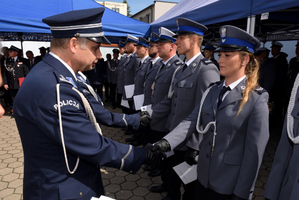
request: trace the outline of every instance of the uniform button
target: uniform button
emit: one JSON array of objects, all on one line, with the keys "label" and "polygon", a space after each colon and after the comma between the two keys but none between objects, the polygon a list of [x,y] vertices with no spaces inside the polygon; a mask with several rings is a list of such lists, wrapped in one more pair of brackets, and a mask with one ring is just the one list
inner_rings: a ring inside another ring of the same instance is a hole
[{"label": "uniform button", "polygon": [[130,172],[131,173],[133,173],[132,169]]},{"label": "uniform button", "polygon": [[176,104],[173,105],[176,106]]},{"label": "uniform button", "polygon": [[206,157],[209,158],[209,154],[207,154]]},{"label": "uniform button", "polygon": [[78,194],[81,196],[84,194],[81,192]]}]

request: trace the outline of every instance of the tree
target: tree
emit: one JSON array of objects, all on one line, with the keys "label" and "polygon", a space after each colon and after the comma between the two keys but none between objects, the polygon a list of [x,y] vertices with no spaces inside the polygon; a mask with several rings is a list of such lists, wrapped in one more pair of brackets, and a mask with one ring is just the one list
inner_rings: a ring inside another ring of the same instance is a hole
[{"label": "tree", "polygon": [[127,0],[124,0],[123,3],[127,4],[127,16],[129,17],[133,16],[129,13],[131,13],[130,8],[130,7],[127,2]]}]

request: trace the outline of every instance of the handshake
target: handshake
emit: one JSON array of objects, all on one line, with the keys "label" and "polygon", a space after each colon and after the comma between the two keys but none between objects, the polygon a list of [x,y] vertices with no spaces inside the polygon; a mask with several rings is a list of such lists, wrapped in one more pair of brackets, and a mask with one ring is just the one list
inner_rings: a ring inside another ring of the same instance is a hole
[{"label": "handshake", "polygon": [[[165,153],[171,150],[171,149],[170,145],[168,141],[164,139],[161,140],[153,144],[148,144],[144,147],[143,147],[146,151],[146,159],[145,164],[155,167],[160,164],[161,160],[167,157]],[[185,156],[185,160],[189,165],[193,165],[197,164],[196,156],[198,155],[199,151],[191,148],[189,148],[186,153]]]},{"label": "handshake", "polygon": [[170,145],[167,140],[163,139],[153,144],[148,143],[147,145],[143,147],[146,151],[146,159],[145,164],[153,167],[154,168],[159,165],[161,161],[165,158],[166,158],[166,154],[164,154],[168,151],[170,151]]}]

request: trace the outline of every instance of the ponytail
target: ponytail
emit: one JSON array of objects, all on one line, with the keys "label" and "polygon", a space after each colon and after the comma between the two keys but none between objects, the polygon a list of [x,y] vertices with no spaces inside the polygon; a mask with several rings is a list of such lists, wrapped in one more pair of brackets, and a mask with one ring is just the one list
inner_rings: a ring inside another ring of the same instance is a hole
[{"label": "ponytail", "polygon": [[259,63],[255,58],[253,54],[245,51],[241,51],[240,54],[241,58],[242,58],[246,55],[250,56],[249,57],[249,61],[245,69],[246,81],[247,81],[245,89],[243,91],[243,97],[239,107],[237,115],[239,114],[245,104],[248,100],[250,96],[251,94],[252,96],[252,92],[258,85],[258,79]]}]

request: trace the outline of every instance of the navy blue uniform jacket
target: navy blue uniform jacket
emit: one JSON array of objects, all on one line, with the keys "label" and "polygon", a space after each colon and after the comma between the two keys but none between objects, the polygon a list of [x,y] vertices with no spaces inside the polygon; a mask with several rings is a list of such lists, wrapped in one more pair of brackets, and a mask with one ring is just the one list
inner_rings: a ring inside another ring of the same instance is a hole
[{"label": "navy blue uniform jacket", "polygon": [[[100,170],[100,166],[105,166],[119,168],[125,171],[135,173],[138,171],[145,159],[145,153],[144,149],[132,147],[128,145],[115,142],[98,134],[86,115],[82,101],[78,94],[71,88],[76,87],[75,78],[65,66],[51,55],[47,55],[28,75],[22,85],[15,99],[14,110],[17,125],[23,146],[24,156],[24,171],[23,194],[24,200],[71,199],[80,199],[89,200],[93,196],[98,197],[104,193]],[[71,175],[67,170],[62,145],[58,119],[56,87],[56,83],[60,83],[60,101],[64,139],[70,171],[74,169],[78,156],[80,160],[77,170]]]}]

